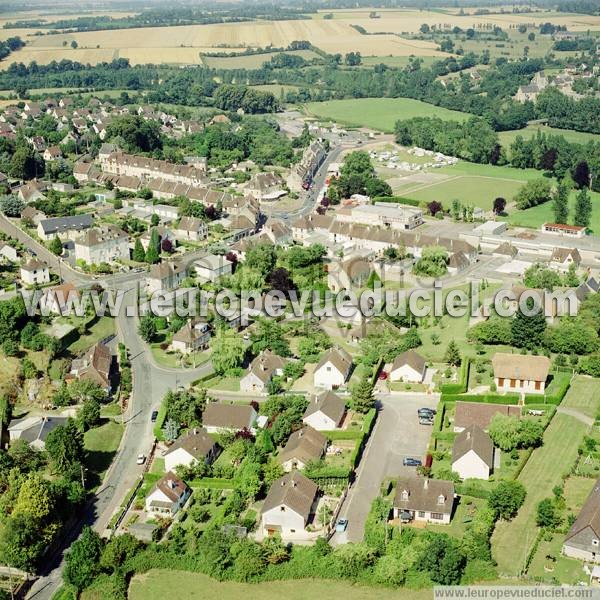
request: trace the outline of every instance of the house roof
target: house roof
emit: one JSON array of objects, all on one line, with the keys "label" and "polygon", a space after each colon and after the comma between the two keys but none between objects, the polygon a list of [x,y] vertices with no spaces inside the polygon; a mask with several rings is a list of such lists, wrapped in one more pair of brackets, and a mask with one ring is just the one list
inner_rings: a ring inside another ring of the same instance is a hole
[{"label": "house roof", "polygon": [[118,227],[111,225],[99,227],[88,229],[76,242],[77,245],[91,247],[100,246],[107,242],[115,240],[129,240],[129,235]]},{"label": "house roof", "polygon": [[515,416],[520,418],[521,414],[521,408],[515,405],[491,404],[475,402],[468,402],[456,401],[454,421],[453,426],[466,428],[472,425],[476,425],[483,429],[487,429],[492,418],[497,414],[501,414],[507,416]]},{"label": "house roof", "polygon": [[450,255],[448,263],[448,267],[459,269],[468,267],[470,263],[468,257],[461,251],[457,251]]},{"label": "house roof", "polygon": [[518,254],[518,250],[509,242],[504,242],[496,248],[493,252],[495,254],[506,255],[514,258]]},{"label": "house roof", "polygon": [[205,335],[206,332],[195,326],[202,320],[194,320],[188,321],[173,335],[172,342],[181,342],[190,345],[197,339]]},{"label": "house roof", "polygon": [[186,435],[178,438],[165,454],[166,456],[181,448],[196,459],[205,458],[216,445],[216,443],[209,435],[204,428],[195,428]]},{"label": "house roof", "polygon": [[394,507],[403,510],[412,510],[432,512],[448,514],[452,512],[454,500],[454,484],[449,481],[412,477],[402,477],[398,479],[394,501]]},{"label": "house roof", "polygon": [[46,235],[54,233],[59,233],[65,231],[86,229],[91,227],[93,219],[92,214],[87,213],[77,215],[64,217],[55,217],[41,220],[39,224]]},{"label": "house roof", "polygon": [[206,227],[205,223],[201,220],[194,217],[185,216],[180,218],[180,222],[177,229],[184,231],[198,232],[204,230]]},{"label": "house roof", "polygon": [[336,369],[341,373],[346,374],[349,370],[352,364],[352,358],[348,352],[341,348],[332,348],[325,353],[317,365],[315,371],[319,370],[322,367],[328,362],[331,362]]},{"label": "house roof", "polygon": [[393,371],[405,365],[409,366],[417,372],[422,373],[426,365],[425,359],[414,350],[408,350],[398,355],[395,359],[392,366],[392,371]]},{"label": "house roof", "polygon": [[503,353],[496,353],[492,359],[492,363],[494,371],[494,376],[498,378],[545,382],[548,376],[550,365],[550,359],[545,356],[537,356]]},{"label": "house roof", "polygon": [[58,427],[66,425],[68,418],[64,417],[48,417],[36,416],[34,417],[27,417],[20,419],[12,420],[8,427],[8,431],[21,431],[19,438],[29,443],[40,441],[45,442],[49,433]]},{"label": "house roof", "polygon": [[106,388],[110,383],[110,375],[113,357],[111,352],[107,345],[101,343],[97,343],[80,359],[74,362],[74,367],[80,369],[80,378],[91,380]]},{"label": "house roof", "polygon": [[571,527],[565,539],[565,544],[570,539],[585,529],[590,527],[594,533],[596,538],[600,539],[600,477],[596,482],[577,518]]},{"label": "house roof", "polygon": [[278,461],[282,463],[292,459],[297,459],[305,464],[311,460],[316,460],[320,459],[324,452],[327,445],[327,438],[322,434],[309,426],[305,426],[291,434],[285,446],[280,452],[278,456]]},{"label": "house roof", "polygon": [[308,417],[318,412],[321,412],[332,420],[337,424],[339,424],[345,412],[346,408],[345,401],[332,391],[326,391],[314,397],[309,404],[304,414],[304,418]]},{"label": "house roof", "polygon": [[21,266],[21,270],[32,272],[42,269],[48,269],[47,265],[39,260],[34,258],[32,258]]},{"label": "house roof", "polygon": [[187,492],[188,486],[179,478],[171,472],[168,472],[160,479],[156,483],[150,495],[155,491],[158,490],[168,497],[170,501],[174,503],[179,501],[183,495]]},{"label": "house roof", "polygon": [[493,465],[493,460],[494,448],[493,443],[490,437],[483,429],[476,425],[471,425],[459,434],[455,439],[452,452],[452,461],[453,463],[461,458],[472,450],[490,469]]},{"label": "house roof", "polygon": [[185,269],[183,265],[177,262],[173,261],[163,262],[153,265],[150,270],[148,274],[148,279],[154,279],[163,280],[185,271]]},{"label": "house roof", "polygon": [[278,506],[282,505],[301,515],[307,522],[315,498],[318,491],[318,486],[312,481],[297,471],[292,471],[273,482],[265,500],[262,509],[262,514]]},{"label": "house roof", "polygon": [[248,374],[252,373],[264,383],[268,382],[276,370],[285,368],[286,360],[268,350],[264,350],[259,355],[254,358],[249,367]]},{"label": "house roof", "polygon": [[577,265],[581,262],[581,256],[577,248],[571,248],[573,249],[554,247],[551,257],[551,261],[554,262],[564,263],[570,256]]},{"label": "house roof", "polygon": [[206,407],[203,414],[203,425],[219,428],[230,429],[243,429],[251,426],[251,420],[256,414],[252,406],[248,405],[230,404],[211,402]]}]

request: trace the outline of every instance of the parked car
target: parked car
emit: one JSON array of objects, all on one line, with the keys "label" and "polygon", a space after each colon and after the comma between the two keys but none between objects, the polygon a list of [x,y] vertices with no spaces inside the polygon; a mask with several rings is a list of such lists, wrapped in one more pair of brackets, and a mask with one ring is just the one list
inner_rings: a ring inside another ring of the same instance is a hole
[{"label": "parked car", "polygon": [[411,457],[407,457],[403,459],[403,465],[406,466],[413,467],[417,467],[422,465],[422,461],[419,459]]},{"label": "parked car", "polygon": [[339,519],[336,524],[335,531],[340,533],[344,532],[347,528],[348,524],[348,520],[343,518]]},{"label": "parked car", "polygon": [[432,426],[433,424],[433,419],[429,418],[421,417],[419,419],[419,424],[422,425]]},{"label": "parked car", "polygon": [[156,422],[158,415],[158,410],[153,410],[151,414],[151,422]]},{"label": "parked car", "polygon": [[144,464],[146,460],[146,456],[143,454],[139,454],[137,458],[136,462],[138,465],[142,465]]},{"label": "parked car", "polygon": [[434,409],[429,408],[425,407],[421,407],[423,408],[419,408],[417,412],[418,412],[419,416],[426,415],[432,415],[432,416],[436,414],[436,410]]}]

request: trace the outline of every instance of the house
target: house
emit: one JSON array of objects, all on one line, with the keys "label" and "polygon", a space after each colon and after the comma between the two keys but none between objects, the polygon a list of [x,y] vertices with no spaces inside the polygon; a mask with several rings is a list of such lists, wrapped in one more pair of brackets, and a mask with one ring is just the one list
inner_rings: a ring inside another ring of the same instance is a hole
[{"label": "house", "polygon": [[455,412],[453,426],[455,432],[461,432],[467,428],[475,425],[484,430],[487,430],[493,417],[498,414],[520,418],[521,414],[521,408],[515,405],[493,404],[457,401],[455,408]]},{"label": "house", "polygon": [[47,191],[47,186],[41,182],[34,180],[19,187],[17,195],[20,200],[27,204],[38,200],[42,200],[46,198],[43,192]]},{"label": "house", "polygon": [[74,234],[79,234],[92,226],[93,220],[92,214],[87,213],[77,215],[64,217],[56,217],[44,219],[39,222],[36,230],[39,237],[47,242],[57,236],[64,238],[72,238]]},{"label": "house", "polygon": [[281,376],[286,363],[285,359],[282,358],[268,350],[264,350],[257,356],[253,360],[249,365],[248,372],[240,381],[240,389],[242,392],[255,393],[266,393],[270,382],[273,376]]},{"label": "house", "polygon": [[81,380],[91,381],[103,388],[109,395],[111,387],[111,378],[113,361],[113,357],[109,347],[105,344],[98,342],[81,357],[72,361],[71,370],[71,374]]},{"label": "house", "polygon": [[278,174],[270,172],[261,172],[254,175],[243,187],[245,195],[250,195],[263,202],[268,201],[274,201],[287,194],[287,192],[284,188],[285,184],[283,180]]},{"label": "house", "polygon": [[91,265],[92,264],[110,263],[121,260],[128,260],[130,256],[129,247],[129,235],[121,229],[112,225],[102,227],[98,227],[87,230],[81,237],[75,240],[74,247],[76,260],[82,260]]},{"label": "house", "polygon": [[502,353],[496,353],[492,359],[495,383],[498,391],[538,394],[544,393],[550,365],[550,358],[543,356],[538,356]]},{"label": "house", "polygon": [[489,435],[482,429],[476,425],[471,425],[460,433],[455,439],[452,452],[452,470],[458,473],[462,479],[474,478],[479,479],[488,480],[494,464],[494,445]]},{"label": "house", "polygon": [[198,350],[207,348],[211,337],[210,326],[204,319],[198,319],[190,320],[173,335],[171,346],[173,350],[185,354],[189,354]]},{"label": "house", "polygon": [[165,221],[176,221],[179,215],[179,210],[177,206],[173,206],[161,204],[156,204],[149,207],[152,214],[156,214],[161,219]]},{"label": "house", "polygon": [[588,497],[577,518],[571,527],[563,543],[562,549],[562,553],[566,556],[593,563],[600,563],[600,479],[598,479]]},{"label": "house", "polygon": [[315,387],[319,387],[331,390],[339,387],[345,384],[350,374],[353,365],[351,356],[343,348],[332,348],[325,353],[317,365],[314,372],[313,381]]},{"label": "house", "polygon": [[297,471],[293,471],[274,481],[264,501],[261,513],[261,525],[263,536],[268,537],[278,535],[285,540],[305,532],[305,528],[315,511],[318,492],[318,486],[312,481]]},{"label": "house", "polygon": [[492,256],[497,257],[504,257],[512,259],[516,257],[518,253],[518,249],[509,242],[505,242],[496,247],[492,252]]},{"label": "house", "polygon": [[43,212],[38,210],[32,206],[28,205],[23,208],[20,215],[22,220],[29,221],[34,225],[37,226],[40,221],[47,218]]},{"label": "house", "polygon": [[73,303],[78,302],[80,297],[78,290],[74,287],[72,283],[64,283],[64,284],[50,288],[41,296],[39,304],[42,314],[53,314],[62,315],[72,310]]},{"label": "house", "polygon": [[179,225],[174,229],[175,236],[179,239],[197,242],[206,239],[208,236],[208,225],[200,219],[193,217],[185,217],[185,216],[180,219]]},{"label": "house", "polygon": [[16,262],[18,259],[18,255],[17,250],[13,247],[7,244],[2,244],[0,247],[0,259],[10,262]]},{"label": "house", "polygon": [[278,461],[286,472],[290,472],[294,469],[302,469],[311,461],[319,460],[325,452],[328,444],[327,438],[321,433],[309,426],[306,426],[301,429],[296,431],[291,434],[285,446],[278,454]]},{"label": "house", "polygon": [[577,268],[581,265],[581,256],[577,248],[559,248],[557,247],[553,249],[550,261],[550,266],[555,268],[560,271],[567,271],[572,264]]},{"label": "house", "polygon": [[146,496],[145,505],[146,512],[164,518],[172,518],[185,504],[191,494],[191,490],[184,482],[171,472],[167,472],[161,479],[157,481],[150,493]]},{"label": "house", "polygon": [[176,247],[176,241],[175,234],[171,230],[164,226],[158,225],[159,226],[152,227],[143,233],[139,238],[144,251],[148,250],[152,236],[153,231],[157,232],[159,240],[159,244],[162,246],[163,241],[167,240],[171,243],[172,247]]},{"label": "house", "polygon": [[41,451],[45,450],[45,442],[49,433],[58,427],[66,425],[68,418],[64,417],[36,416],[29,416],[24,418],[11,420],[8,426],[8,432],[10,441],[23,440],[29,444],[34,449]]},{"label": "house", "polygon": [[471,263],[469,259],[462,251],[458,251],[451,254],[448,259],[447,268],[449,274],[454,275],[459,272],[460,272],[469,267]]},{"label": "house", "polygon": [[47,148],[46,149],[43,154],[44,161],[51,161],[60,160],[62,157],[62,152],[59,146],[54,145]]},{"label": "house", "polygon": [[346,408],[345,401],[332,391],[326,391],[318,395],[315,395],[310,402],[303,416],[303,423],[318,431],[329,431],[340,427],[346,412]]},{"label": "house", "polygon": [[250,430],[256,420],[257,414],[252,405],[226,404],[215,402],[210,402],[206,407],[203,414],[203,425],[206,429],[208,433],[214,433],[223,430],[227,430],[235,432],[246,429]]},{"label": "house", "polygon": [[211,464],[217,457],[220,451],[218,444],[210,437],[205,429],[201,428],[194,428],[187,434],[177,439],[164,455],[165,469],[168,473],[174,471],[176,467],[181,466],[189,467],[201,462]]},{"label": "house", "polygon": [[400,354],[395,358],[390,371],[390,381],[394,382],[399,381],[411,383],[422,383],[425,376],[427,366],[424,358],[413,350],[409,350]]},{"label": "house", "polygon": [[406,521],[421,521],[439,524],[450,524],[455,498],[454,484],[450,481],[411,477],[400,477],[397,483],[393,507],[394,518]]},{"label": "house", "polygon": [[205,255],[193,261],[193,268],[200,280],[214,282],[223,276],[232,274],[233,263],[224,256],[212,254],[205,254]]},{"label": "house", "polygon": [[175,261],[169,261],[156,264],[152,266],[146,279],[146,285],[149,293],[168,291],[179,287],[186,276],[186,270],[183,265]]},{"label": "house", "polygon": [[336,212],[336,218],[338,222],[361,224],[382,227],[387,229],[402,230],[411,230],[416,228],[424,223],[423,210],[413,207],[404,205],[379,202],[374,204],[363,204],[350,208],[341,209]]},{"label": "house", "polygon": [[32,258],[20,267],[20,276],[23,283],[27,285],[42,285],[50,282],[50,274],[48,266],[37,259]]},{"label": "house", "polygon": [[328,265],[327,282],[327,286],[332,292],[337,293],[344,291],[349,291],[355,288],[359,288],[366,285],[373,269],[370,261],[366,258],[359,255],[335,261]]}]

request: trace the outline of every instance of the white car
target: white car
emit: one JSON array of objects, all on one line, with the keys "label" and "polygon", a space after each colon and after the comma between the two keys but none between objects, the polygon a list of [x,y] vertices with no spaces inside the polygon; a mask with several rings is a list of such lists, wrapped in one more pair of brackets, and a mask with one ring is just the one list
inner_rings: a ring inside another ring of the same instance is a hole
[{"label": "white car", "polygon": [[136,462],[138,465],[142,465],[144,464],[146,460],[146,456],[143,454],[139,454],[137,458]]}]

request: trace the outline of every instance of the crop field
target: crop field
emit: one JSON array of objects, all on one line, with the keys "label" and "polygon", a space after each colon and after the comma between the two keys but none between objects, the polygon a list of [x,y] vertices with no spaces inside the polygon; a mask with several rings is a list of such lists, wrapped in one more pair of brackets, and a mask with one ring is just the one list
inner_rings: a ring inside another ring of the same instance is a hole
[{"label": "crop field", "polygon": [[[233,57],[222,57],[202,56],[202,63],[211,68],[222,69],[256,69],[261,67],[265,62],[269,62],[272,58],[280,53],[276,52],[268,53],[248,55],[244,55]],[[308,61],[320,56],[311,50],[298,50],[286,52],[288,54],[299,56]]]},{"label": "crop field", "polygon": [[600,135],[596,134],[563,129],[554,128],[543,125],[530,125],[523,129],[499,132],[499,136],[501,144],[508,149],[518,135],[526,139],[531,138],[539,131],[548,135],[558,135],[563,136],[568,142],[575,143],[584,144],[590,141],[600,142]]},{"label": "crop field", "polygon": [[308,113],[322,119],[335,121],[342,124],[357,127],[367,127],[386,132],[393,132],[396,120],[416,117],[433,116],[446,120],[465,120],[470,116],[465,113],[446,109],[416,100],[405,98],[375,98],[371,99],[360,99],[338,100],[316,103],[308,103],[305,107]]}]

